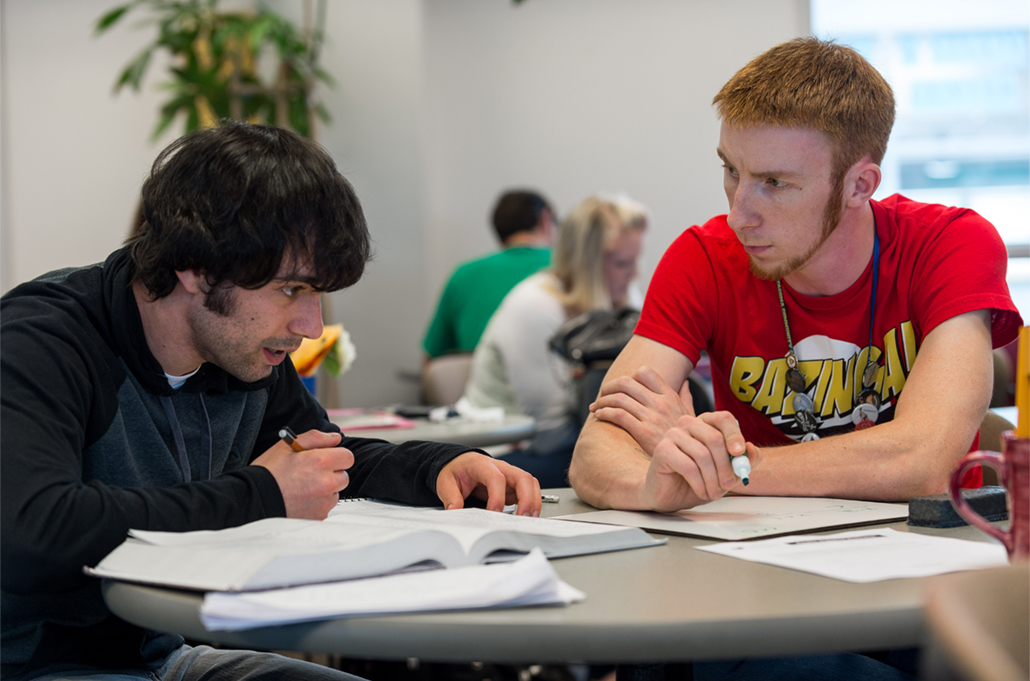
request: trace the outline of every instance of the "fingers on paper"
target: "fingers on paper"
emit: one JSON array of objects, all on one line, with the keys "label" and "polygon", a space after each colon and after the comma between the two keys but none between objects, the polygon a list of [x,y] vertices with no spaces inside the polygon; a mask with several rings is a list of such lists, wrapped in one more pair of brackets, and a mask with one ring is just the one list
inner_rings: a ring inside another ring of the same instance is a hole
[{"label": "fingers on paper", "polygon": [[460,488],[457,478],[445,468],[439,475],[437,481],[437,493],[444,508],[449,510],[463,508],[465,496]]},{"label": "fingers on paper", "polygon": [[508,463],[485,456],[478,456],[474,467],[470,469],[473,481],[478,484],[478,496],[485,499],[488,511],[502,511],[505,505],[516,503],[518,515],[539,515],[541,502],[539,482],[529,473]]},{"label": "fingers on paper", "polygon": [[437,492],[446,509],[463,508],[466,496],[473,495],[484,501],[488,510],[501,511],[507,503],[518,503],[519,515],[538,515],[541,503],[539,484],[532,475],[509,464],[475,452],[467,452],[454,459],[444,467],[437,479]]},{"label": "fingers on paper", "polygon": [[507,481],[506,494],[505,500],[506,504],[517,503],[516,515],[539,517],[542,504],[539,481],[529,473],[502,461],[494,460],[494,464],[498,466],[505,476]]},{"label": "fingers on paper", "polygon": [[482,462],[486,464],[478,466],[472,471],[474,479],[485,488],[486,496],[486,509],[493,511],[502,511],[507,499],[507,479],[492,460]]}]

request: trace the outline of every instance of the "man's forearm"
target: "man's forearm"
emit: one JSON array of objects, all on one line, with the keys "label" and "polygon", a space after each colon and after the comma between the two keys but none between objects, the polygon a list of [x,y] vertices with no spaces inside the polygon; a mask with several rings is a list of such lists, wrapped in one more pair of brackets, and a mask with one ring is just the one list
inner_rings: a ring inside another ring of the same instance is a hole
[{"label": "man's forearm", "polygon": [[964,439],[922,438],[903,423],[889,422],[866,430],[807,443],[762,449],[762,466],[752,473],[749,486],[737,485],[733,492],[752,495],[775,496],[811,496],[882,501],[906,501],[915,497],[942,493],[946,491],[950,474],[958,460],[967,450],[970,443]]},{"label": "man's forearm", "polygon": [[649,510],[643,495],[645,477],[650,459],[627,432],[616,426],[599,421],[591,414],[585,424],[576,445],[569,474],[570,482],[582,500],[598,508],[642,509]]},{"label": "man's forearm", "polygon": [[991,392],[991,337],[988,311],[977,311],[946,320],[926,336],[896,407],[893,420],[861,431],[765,451],[761,468],[752,475],[747,494],[826,496],[875,500],[898,501],[944,492],[955,463],[968,450],[989,404]]}]

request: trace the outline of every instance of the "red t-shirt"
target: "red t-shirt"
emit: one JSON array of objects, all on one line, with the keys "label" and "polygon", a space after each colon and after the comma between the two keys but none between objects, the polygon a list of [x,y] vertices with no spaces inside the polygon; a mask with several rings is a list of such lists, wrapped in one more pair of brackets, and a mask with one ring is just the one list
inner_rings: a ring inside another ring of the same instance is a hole
[{"label": "red t-shirt", "polygon": [[[749,272],[747,255],[722,215],[682,233],[665,253],[651,281],[636,333],[678,350],[696,365],[703,349],[709,352],[716,409],[732,412],[747,439],[759,445],[784,445],[799,441],[804,434],[794,420],[793,395],[786,382],[788,346],[775,282],[760,280]],[[893,419],[895,405],[925,335],[943,321],[970,311],[990,308],[994,348],[1014,339],[1022,322],[1011,299],[1005,279],[1007,251],[995,228],[973,210],[918,203],[895,194],[881,202],[871,201],[881,248],[871,357],[881,365],[875,386],[881,399],[877,423]],[[849,288],[833,296],[813,297],[795,293],[784,281],[783,292],[792,339],[818,422],[817,435],[825,437],[855,430],[851,415],[862,389],[870,327],[870,302],[873,280],[871,259],[862,275]]]}]

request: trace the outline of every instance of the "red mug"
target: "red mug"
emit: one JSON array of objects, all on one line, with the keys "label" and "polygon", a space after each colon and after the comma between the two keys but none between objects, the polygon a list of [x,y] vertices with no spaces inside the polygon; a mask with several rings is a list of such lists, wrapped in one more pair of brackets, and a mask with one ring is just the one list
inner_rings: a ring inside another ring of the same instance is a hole
[{"label": "red mug", "polygon": [[[1030,439],[1016,437],[1015,431],[1009,430],[1002,433],[1002,452],[978,451],[969,453],[961,459],[951,478],[950,485],[950,496],[956,511],[973,526],[1001,541],[1007,550],[1010,560],[1030,560]],[[961,494],[961,483],[966,470],[977,464],[989,465],[998,472],[1002,486],[1006,488],[1008,500],[1009,529],[1004,530],[991,524],[972,509]]]}]

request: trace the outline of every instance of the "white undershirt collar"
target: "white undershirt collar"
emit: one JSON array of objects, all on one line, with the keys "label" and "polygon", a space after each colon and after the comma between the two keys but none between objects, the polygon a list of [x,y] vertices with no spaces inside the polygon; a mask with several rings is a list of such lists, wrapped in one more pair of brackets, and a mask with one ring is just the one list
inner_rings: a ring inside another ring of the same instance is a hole
[{"label": "white undershirt collar", "polygon": [[172,388],[177,389],[181,387],[189,378],[197,373],[200,369],[200,366],[198,368],[184,375],[176,376],[166,373],[165,376]]}]

